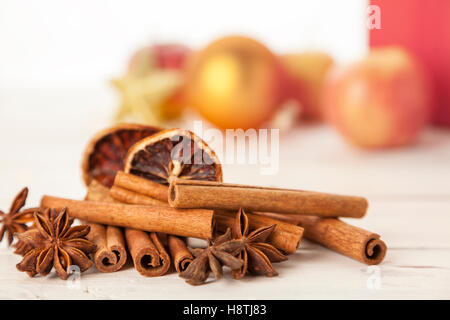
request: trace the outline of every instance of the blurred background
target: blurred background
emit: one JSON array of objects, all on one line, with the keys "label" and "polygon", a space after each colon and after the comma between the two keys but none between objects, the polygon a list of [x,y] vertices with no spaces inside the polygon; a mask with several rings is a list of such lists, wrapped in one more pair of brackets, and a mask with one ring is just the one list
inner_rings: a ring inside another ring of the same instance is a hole
[{"label": "blurred background", "polygon": [[140,47],[161,43],[181,43],[196,49],[200,49],[216,39],[231,34],[242,34],[259,39],[275,51],[280,52],[308,49],[321,49],[332,52],[340,59],[348,60],[358,57],[366,51],[367,34],[364,28],[367,2],[355,0],[350,0],[345,8],[333,1],[277,1],[276,6],[273,1],[228,1],[224,5],[202,0],[190,3],[172,0],[156,2],[140,1],[71,1],[46,0],[38,2],[2,0],[0,14],[0,36],[2,40],[0,56],[0,83],[3,88],[43,88],[106,87],[110,79],[124,73],[129,57]]},{"label": "blurred background", "polygon": [[82,152],[95,131],[119,122],[136,122],[167,127],[181,126],[191,128],[194,120],[199,119],[217,128],[280,128],[280,170],[275,176],[260,176],[258,166],[227,165],[224,170],[225,181],[242,183],[242,174],[247,177],[245,183],[364,195],[370,197],[449,197],[450,183],[450,26],[450,2],[445,0],[423,1],[418,0],[376,1],[348,0],[344,3],[330,0],[308,1],[162,1],[79,1],[43,0],[36,2],[17,0],[0,0],[0,143],[2,150],[0,177],[0,203],[6,205],[13,194],[24,185],[33,186],[29,199],[36,201],[43,193],[83,197],[84,190],[80,167]]}]

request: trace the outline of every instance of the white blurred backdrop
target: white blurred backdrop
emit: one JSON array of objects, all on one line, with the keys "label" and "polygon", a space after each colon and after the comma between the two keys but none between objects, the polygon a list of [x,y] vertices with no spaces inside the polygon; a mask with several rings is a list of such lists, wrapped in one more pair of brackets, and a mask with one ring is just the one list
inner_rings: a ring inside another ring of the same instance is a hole
[{"label": "white blurred backdrop", "polygon": [[160,41],[183,42],[198,49],[219,36],[236,33],[254,37],[265,43],[276,52],[296,51],[306,49],[322,49],[332,54],[337,60],[346,61],[364,53],[367,46],[367,34],[365,25],[367,2],[363,0],[348,0],[344,2],[329,0],[300,1],[286,0],[269,1],[245,0],[212,1],[208,0],[184,1],[167,0],[163,1],[116,1],[98,0],[94,1],[42,0],[38,1],[20,0],[0,0],[0,89],[17,88],[55,88],[96,87],[104,85],[107,80],[121,73],[128,58],[137,47]]}]

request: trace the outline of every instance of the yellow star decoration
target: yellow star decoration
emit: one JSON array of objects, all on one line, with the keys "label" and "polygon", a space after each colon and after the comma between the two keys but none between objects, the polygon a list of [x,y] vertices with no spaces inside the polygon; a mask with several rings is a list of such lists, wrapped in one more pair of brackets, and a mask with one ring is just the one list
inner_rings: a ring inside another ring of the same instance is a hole
[{"label": "yellow star decoration", "polygon": [[168,119],[171,110],[164,110],[171,107],[164,103],[180,88],[182,81],[182,77],[180,72],[168,70],[160,70],[154,69],[144,74],[129,73],[118,79],[112,80],[112,84],[118,89],[121,94],[121,104],[115,118],[117,122],[125,120],[128,118],[136,118],[147,124],[158,125]]}]

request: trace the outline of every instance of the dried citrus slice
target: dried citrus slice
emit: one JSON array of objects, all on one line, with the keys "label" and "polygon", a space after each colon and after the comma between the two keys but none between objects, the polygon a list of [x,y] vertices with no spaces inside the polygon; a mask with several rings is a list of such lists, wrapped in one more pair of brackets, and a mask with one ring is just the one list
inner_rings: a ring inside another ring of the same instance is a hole
[{"label": "dried citrus slice", "polygon": [[213,150],[200,138],[188,130],[174,129],[159,132],[138,142],[130,148],[125,160],[124,171],[150,180],[157,183],[165,185],[169,185],[171,180],[175,178],[210,181],[222,181],[222,170],[220,162]]},{"label": "dried citrus slice", "polygon": [[125,157],[129,148],[136,142],[161,130],[160,128],[153,127],[134,124],[120,124],[102,131],[96,134],[89,143],[84,153],[82,165],[84,183],[85,182],[87,186],[93,179],[97,180],[104,185],[108,187],[112,187],[117,171],[122,170]]}]

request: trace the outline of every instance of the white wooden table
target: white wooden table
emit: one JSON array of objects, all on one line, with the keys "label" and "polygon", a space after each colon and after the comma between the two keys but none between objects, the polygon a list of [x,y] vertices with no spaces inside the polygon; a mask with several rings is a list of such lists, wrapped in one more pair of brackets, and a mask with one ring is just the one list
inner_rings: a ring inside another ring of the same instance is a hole
[{"label": "white wooden table", "polygon": [[[290,256],[287,262],[275,265],[280,274],[277,278],[247,277],[240,281],[233,280],[227,271],[223,280],[194,288],[186,284],[175,274],[157,278],[143,278],[131,267],[114,274],[103,274],[92,269],[82,275],[79,283],[60,281],[53,272],[47,278],[36,277],[32,279],[16,270],[15,266],[21,259],[2,243],[0,247],[0,298],[51,299],[211,299],[312,299],[316,298],[399,299],[450,299],[450,130],[431,129],[426,132],[417,146],[383,152],[365,152],[349,147],[329,127],[317,126],[299,128],[281,135],[280,170],[276,176],[260,176],[258,166],[228,165],[224,166],[224,180],[232,182],[305,189],[366,196],[371,204],[368,214],[363,220],[346,220],[380,234],[389,247],[385,261],[377,267],[369,267],[305,240],[296,254]],[[78,90],[50,92],[31,90],[26,92],[0,91],[0,208],[7,210],[13,197],[25,185],[30,187],[29,206],[37,205],[43,193],[82,199],[85,191],[79,171],[81,153],[90,136],[98,129],[108,125],[116,98],[106,87],[97,90]]]}]

